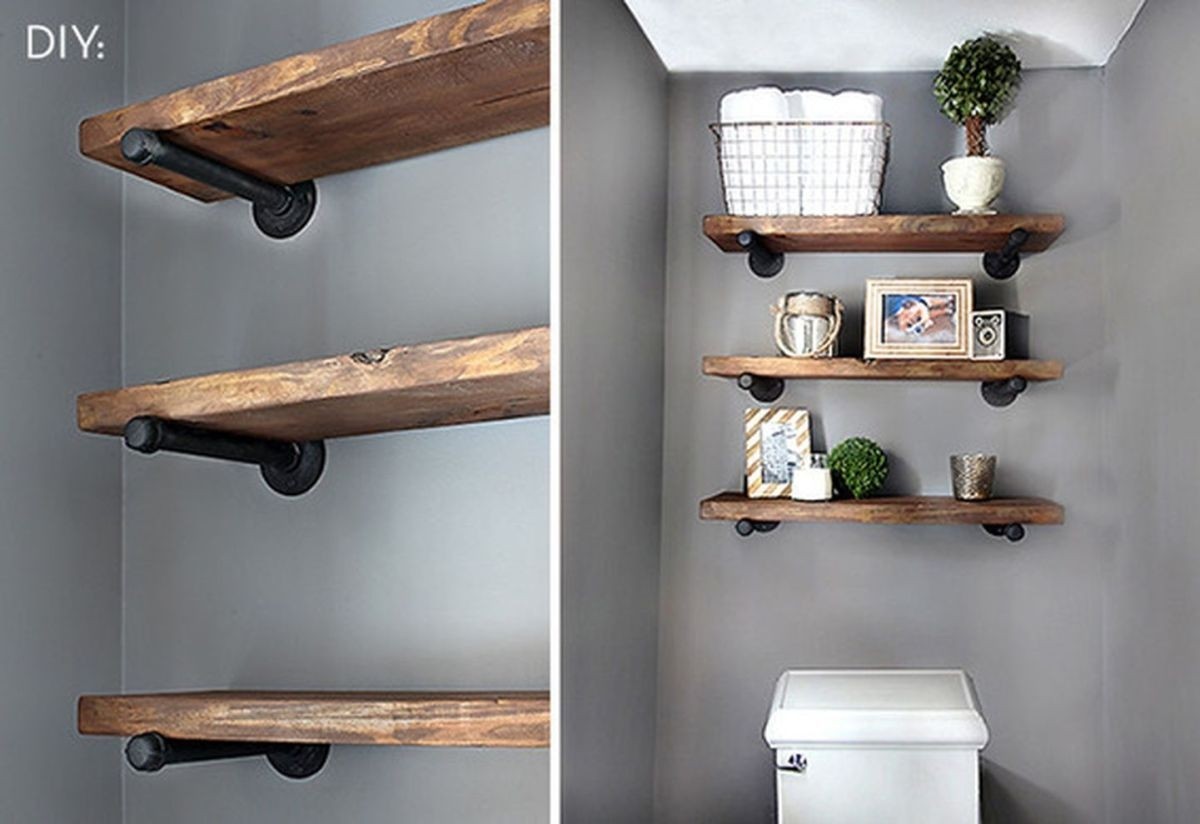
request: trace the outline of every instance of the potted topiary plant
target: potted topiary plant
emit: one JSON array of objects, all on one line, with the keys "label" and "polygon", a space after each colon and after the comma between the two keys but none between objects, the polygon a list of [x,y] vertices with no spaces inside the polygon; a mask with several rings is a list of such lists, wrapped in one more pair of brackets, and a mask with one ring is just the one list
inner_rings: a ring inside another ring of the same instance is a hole
[{"label": "potted topiary plant", "polygon": [[838,444],[829,454],[828,461],[834,481],[840,493],[851,495],[855,499],[866,498],[879,490],[883,485],[887,477],[889,468],[886,454],[877,444],[865,437],[851,437]]},{"label": "potted topiary plant", "polygon": [[942,165],[944,185],[948,196],[959,207],[958,214],[995,214],[990,205],[1000,193],[1005,178],[1003,160],[988,155],[985,127],[999,122],[1006,114],[1020,80],[1021,63],[1011,48],[987,35],[963,42],[952,49],[934,82],[933,91],[943,114],[956,123],[965,127],[967,156],[949,159]]}]

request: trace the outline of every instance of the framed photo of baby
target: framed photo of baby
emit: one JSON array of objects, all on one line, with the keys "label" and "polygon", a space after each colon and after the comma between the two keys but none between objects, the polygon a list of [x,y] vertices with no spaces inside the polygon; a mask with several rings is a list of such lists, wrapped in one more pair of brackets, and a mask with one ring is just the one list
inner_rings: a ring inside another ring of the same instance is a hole
[{"label": "framed photo of baby", "polygon": [[867,280],[864,315],[864,359],[965,359],[969,357],[969,333],[973,299],[971,279],[918,279],[894,278]]}]

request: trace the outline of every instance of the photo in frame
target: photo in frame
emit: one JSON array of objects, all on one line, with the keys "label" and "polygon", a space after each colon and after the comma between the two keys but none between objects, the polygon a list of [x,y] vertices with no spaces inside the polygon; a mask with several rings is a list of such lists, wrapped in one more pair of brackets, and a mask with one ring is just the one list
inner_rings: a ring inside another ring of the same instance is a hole
[{"label": "photo in frame", "polygon": [[928,279],[893,278],[889,279],[869,279],[866,283],[866,298],[864,308],[864,359],[968,359],[970,350],[970,318],[973,307],[973,289],[971,280],[966,278],[932,278]]},{"label": "photo in frame", "polygon": [[808,411],[804,409],[774,408],[746,408],[745,413],[745,457],[746,495],[752,498],[770,498],[789,497],[791,493],[792,472],[799,456],[811,455],[811,437]]}]

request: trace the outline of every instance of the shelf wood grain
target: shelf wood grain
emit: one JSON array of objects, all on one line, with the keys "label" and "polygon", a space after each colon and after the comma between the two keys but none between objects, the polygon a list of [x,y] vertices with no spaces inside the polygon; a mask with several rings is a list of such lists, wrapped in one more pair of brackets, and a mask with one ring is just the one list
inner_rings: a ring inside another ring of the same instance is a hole
[{"label": "shelf wood grain", "polygon": [[273,182],[290,184],[546,125],[549,121],[549,0],[490,0],[479,4],[264,65],[91,117],[80,123],[79,144],[82,154],[204,201],[224,200],[229,194],[153,165],[138,166],[125,160],[120,152],[120,137],[133,126],[160,131],[173,143]]},{"label": "shelf wood grain", "polygon": [[1022,228],[1031,233],[1021,252],[1044,251],[1065,229],[1064,216],[1055,214],[1015,215],[974,215],[922,214],[822,217],[808,216],[748,217],[720,214],[705,216],[703,224],[704,233],[721,249],[728,252],[744,252],[737,242],[738,234],[747,230],[756,233],[767,250],[775,252],[974,252],[1000,251],[1013,230]]},{"label": "shelf wood grain", "polygon": [[975,382],[996,381],[1019,377],[1032,381],[1051,381],[1060,379],[1065,371],[1062,362],[1053,360],[970,361],[966,360],[880,360],[866,361],[854,358],[796,358],[769,356],[749,356],[724,355],[703,357],[702,373],[712,376],[735,378],[743,374],[786,379],[862,380],[968,381]]},{"label": "shelf wood grain", "polygon": [[212,691],[124,695],[85,695],[78,700],[78,729],[81,734],[127,736],[156,732],[168,737],[203,740],[456,747],[547,747],[549,743],[549,692],[464,692],[460,693]]},{"label": "shelf wood grain", "polygon": [[218,430],[273,439],[304,441],[546,414],[549,410],[550,352],[548,327],[537,327],[518,331],[353,353],[319,360],[206,375],[81,395],[77,401],[77,417],[80,430],[119,436],[128,420],[143,414]]},{"label": "shelf wood grain", "polygon": [[1039,498],[997,498],[981,502],[963,502],[948,496],[903,496],[837,500],[826,502],[801,502],[788,499],[753,499],[739,493],[725,492],[703,500],[700,505],[700,517],[705,520],[731,520],[862,523],[867,524],[1018,524],[1053,525],[1064,523],[1063,507],[1052,501]]}]

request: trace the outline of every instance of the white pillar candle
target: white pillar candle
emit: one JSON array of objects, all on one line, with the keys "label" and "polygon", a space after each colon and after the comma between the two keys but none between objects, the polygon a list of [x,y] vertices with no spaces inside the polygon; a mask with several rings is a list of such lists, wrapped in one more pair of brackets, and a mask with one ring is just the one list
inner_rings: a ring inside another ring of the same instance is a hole
[{"label": "white pillar candle", "polygon": [[821,452],[799,457],[792,473],[791,496],[793,500],[804,501],[824,501],[831,500],[833,496],[833,487],[831,471],[828,467],[827,456]]}]

